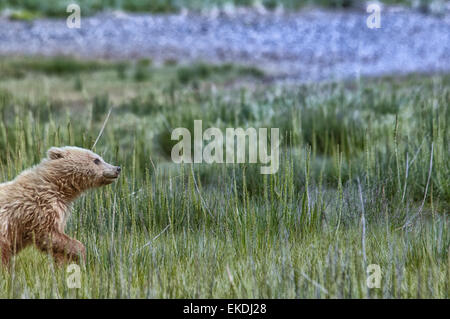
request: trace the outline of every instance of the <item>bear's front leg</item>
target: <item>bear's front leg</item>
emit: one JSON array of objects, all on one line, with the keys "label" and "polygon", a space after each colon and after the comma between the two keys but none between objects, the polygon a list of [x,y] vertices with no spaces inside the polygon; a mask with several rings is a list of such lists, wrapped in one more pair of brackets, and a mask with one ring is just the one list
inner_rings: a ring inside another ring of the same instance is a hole
[{"label": "bear's front leg", "polygon": [[86,257],[86,252],[85,248],[83,244],[77,240],[71,238],[65,234],[57,231],[55,231],[50,234],[44,238],[35,242],[40,250],[51,253],[56,261],[59,265],[72,262],[76,262],[85,261]]},{"label": "bear's front leg", "polygon": [[3,266],[9,267],[10,265],[10,261],[12,254],[10,245],[4,241],[3,242],[0,238],[0,254]]}]

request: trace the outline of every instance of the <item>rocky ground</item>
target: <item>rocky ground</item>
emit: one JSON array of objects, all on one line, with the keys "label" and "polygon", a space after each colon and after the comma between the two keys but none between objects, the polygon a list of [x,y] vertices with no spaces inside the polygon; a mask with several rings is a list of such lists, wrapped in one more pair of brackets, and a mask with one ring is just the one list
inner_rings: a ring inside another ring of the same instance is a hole
[{"label": "rocky ground", "polygon": [[68,55],[85,58],[108,58],[119,59],[150,58],[158,64],[171,59],[182,63],[192,61],[219,62],[230,62],[255,65],[265,70],[275,78],[292,79],[303,81],[314,81],[326,79],[340,79],[358,76],[376,76],[388,74],[404,74],[412,72],[450,72],[450,16],[448,12],[440,16],[422,14],[408,9],[389,7],[381,11],[381,29],[369,29],[365,23],[369,14],[362,10],[328,11],[313,9],[296,13],[274,12],[260,12],[256,10],[238,10],[234,12],[210,12],[206,14],[183,12],[179,14],[164,15],[105,13],[90,17],[81,17],[81,29],[68,29],[65,19],[40,19],[29,22],[0,18],[0,55]]}]

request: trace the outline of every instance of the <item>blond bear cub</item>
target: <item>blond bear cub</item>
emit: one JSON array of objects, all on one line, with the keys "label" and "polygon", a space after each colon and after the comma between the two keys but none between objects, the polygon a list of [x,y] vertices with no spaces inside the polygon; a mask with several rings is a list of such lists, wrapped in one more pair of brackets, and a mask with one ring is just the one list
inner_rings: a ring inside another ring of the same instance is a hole
[{"label": "blond bear cub", "polygon": [[121,168],[107,163],[99,156],[89,150],[76,147],[65,147],[59,148],[53,147],[48,150],[46,159],[32,168],[24,171],[12,181],[0,184],[0,254],[4,265],[9,266],[11,257],[27,246],[33,244],[42,251],[51,253],[58,264],[85,259],[85,247],[81,242],[68,236],[64,233],[65,225],[70,213],[71,204],[84,190],[110,184],[119,177]]}]

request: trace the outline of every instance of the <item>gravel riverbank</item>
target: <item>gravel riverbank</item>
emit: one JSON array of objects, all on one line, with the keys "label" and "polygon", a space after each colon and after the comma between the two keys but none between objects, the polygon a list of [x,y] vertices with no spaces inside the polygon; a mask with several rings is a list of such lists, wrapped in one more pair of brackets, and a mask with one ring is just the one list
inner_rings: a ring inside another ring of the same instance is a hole
[{"label": "gravel riverbank", "polygon": [[158,64],[170,59],[180,62],[201,61],[216,63],[229,62],[254,65],[265,70],[274,77],[304,81],[316,81],[326,79],[341,79],[357,76],[376,76],[390,74],[404,74],[412,72],[450,72],[450,13],[443,16],[426,15],[407,9],[386,8],[381,12],[381,29],[369,29],[365,24],[369,14],[362,10],[338,11],[310,10],[293,13],[267,12],[263,13],[252,10],[244,10],[231,13],[215,13],[201,14],[185,13],[169,15],[106,13],[90,17],[82,17],[80,29],[68,29],[65,19],[40,19],[29,22],[0,19],[0,55],[69,55],[85,58],[104,58],[121,59],[150,58]]}]

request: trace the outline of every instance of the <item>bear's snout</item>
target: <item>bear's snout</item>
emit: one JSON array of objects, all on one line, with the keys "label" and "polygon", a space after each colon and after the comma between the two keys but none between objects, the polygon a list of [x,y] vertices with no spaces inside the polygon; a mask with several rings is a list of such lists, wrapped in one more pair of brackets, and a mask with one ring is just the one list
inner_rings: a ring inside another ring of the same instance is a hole
[{"label": "bear's snout", "polygon": [[116,178],[117,177],[119,176],[121,171],[121,167],[119,166],[115,167]]},{"label": "bear's snout", "polygon": [[113,166],[109,169],[104,171],[103,174],[104,177],[110,179],[115,179],[119,177],[121,171],[121,167],[119,166]]}]

